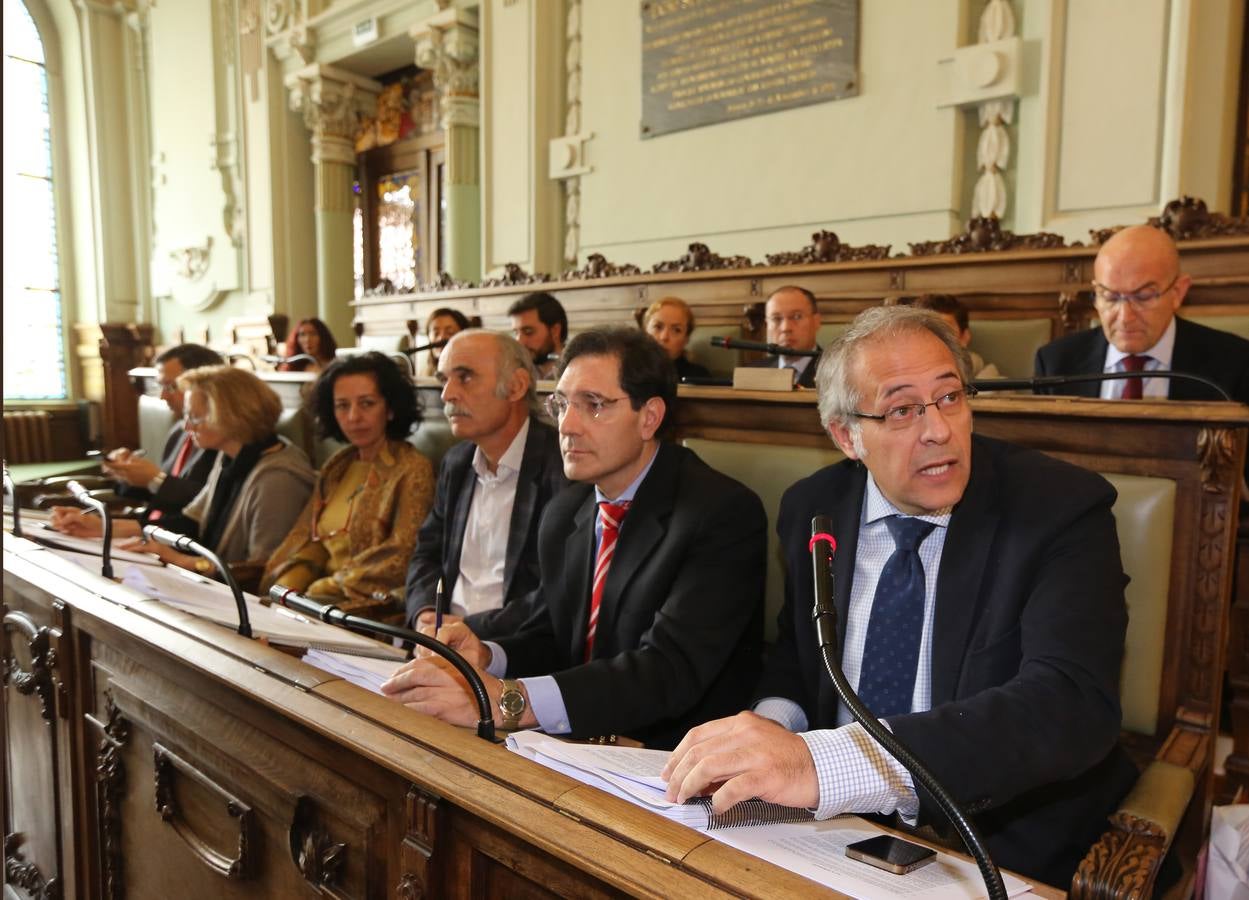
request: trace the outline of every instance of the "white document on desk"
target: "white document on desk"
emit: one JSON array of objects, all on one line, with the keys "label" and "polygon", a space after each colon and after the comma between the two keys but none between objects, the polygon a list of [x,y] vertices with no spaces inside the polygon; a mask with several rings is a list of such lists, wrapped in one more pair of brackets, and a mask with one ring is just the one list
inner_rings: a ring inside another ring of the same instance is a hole
[{"label": "white document on desk", "polygon": [[[58,532],[49,528],[36,527],[23,530],[23,536],[38,543],[86,554],[102,557],[103,551],[103,541],[99,538],[82,538]],[[164,564],[156,555],[119,549],[115,540],[114,545],[110,550],[110,559],[115,562],[121,561],[151,566],[160,566]]]},{"label": "white document on desk", "polygon": [[[896,875],[845,856],[845,845],[882,834],[882,829],[851,815],[827,820],[746,827],[709,832],[716,840],[861,900],[883,900],[895,897],[906,897],[912,900],[969,900],[988,896],[978,870],[973,862],[940,851],[935,860],[904,875]],[[1008,897],[1030,892],[1031,886],[1019,878],[1002,873]]]}]

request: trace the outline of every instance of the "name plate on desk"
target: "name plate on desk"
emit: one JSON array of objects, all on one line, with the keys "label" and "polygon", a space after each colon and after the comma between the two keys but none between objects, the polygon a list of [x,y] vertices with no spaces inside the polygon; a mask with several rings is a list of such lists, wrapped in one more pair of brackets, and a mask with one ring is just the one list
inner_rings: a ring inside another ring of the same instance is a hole
[{"label": "name plate on desk", "polygon": [[858,95],[857,62],[859,0],[647,0],[641,4],[642,30],[642,138]]},{"label": "name plate on desk", "polygon": [[746,390],[790,392],[794,389],[794,370],[787,368],[736,367],[733,374],[733,389]]}]

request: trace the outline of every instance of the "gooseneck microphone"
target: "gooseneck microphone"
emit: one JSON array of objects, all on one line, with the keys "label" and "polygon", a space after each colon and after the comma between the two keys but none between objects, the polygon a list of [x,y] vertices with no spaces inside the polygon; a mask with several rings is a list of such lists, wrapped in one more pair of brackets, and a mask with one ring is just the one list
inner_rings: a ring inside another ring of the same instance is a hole
[{"label": "gooseneck microphone", "polygon": [[840,667],[836,626],[836,612],[833,589],[832,561],[836,546],[830,519],[822,515],[811,519],[811,539],[809,545],[813,567],[814,593],[813,618],[823,662],[839,697],[856,721],[929,792],[958,832],[968,851],[975,860],[991,900],[1006,900],[1007,893],[999,871],[991,859],[980,835],[974,824],[949,793],[906,746],[865,707],[849,685]]},{"label": "gooseneck microphone", "polygon": [[3,474],[4,488],[11,500],[12,515],[13,521],[12,534],[16,537],[23,537],[20,521],[18,494],[16,485],[6,461],[3,464]]},{"label": "gooseneck microphone", "polygon": [[299,353],[289,356],[285,356],[270,354],[266,354],[259,356],[259,360],[272,364],[288,364],[302,362],[317,363],[316,357],[305,353]]},{"label": "gooseneck microphone", "polygon": [[321,621],[350,629],[408,641],[431,651],[449,661],[469,684],[476,700],[480,717],[476,727],[478,736],[492,743],[496,742],[490,699],[480,675],[457,651],[433,638],[410,629],[395,626],[346,613],[336,606],[319,603],[304,595],[281,585],[273,585],[268,594],[272,602],[313,617]]},{"label": "gooseneck microphone", "polygon": [[1160,378],[1193,382],[1207,387],[1222,400],[1229,401],[1233,399],[1224,388],[1209,378],[1189,373],[1167,370],[1144,370],[1140,372],[1105,372],[1067,375],[1037,376],[1032,378],[1016,379],[1007,378],[974,380],[970,384],[980,391],[1026,390],[1035,392],[1042,389],[1069,385],[1135,378],[1144,379]]},{"label": "gooseneck microphone", "polygon": [[778,344],[750,341],[727,337],[715,336],[709,340],[712,347],[723,349],[761,351],[774,356],[801,357],[818,358],[821,354],[822,350],[797,350],[784,347]]},{"label": "gooseneck microphone", "polygon": [[398,351],[410,356],[425,351],[442,348],[450,341],[450,338],[441,340],[428,342],[422,346],[411,347]]},{"label": "gooseneck microphone", "polygon": [[97,511],[101,517],[103,524],[102,557],[101,576],[108,578],[113,578],[113,571],[111,563],[111,548],[113,529],[112,516],[107,504],[92,495],[82,484],[75,480],[71,480],[66,485],[68,489],[79,502]]},{"label": "gooseneck microphone", "polygon": [[235,601],[239,620],[237,633],[249,639],[253,636],[248,612],[242,591],[227,565],[220,559],[218,555],[189,537],[149,523],[142,528],[144,538],[163,544],[181,552],[192,554],[205,558],[214,564],[223,580],[231,590]]}]

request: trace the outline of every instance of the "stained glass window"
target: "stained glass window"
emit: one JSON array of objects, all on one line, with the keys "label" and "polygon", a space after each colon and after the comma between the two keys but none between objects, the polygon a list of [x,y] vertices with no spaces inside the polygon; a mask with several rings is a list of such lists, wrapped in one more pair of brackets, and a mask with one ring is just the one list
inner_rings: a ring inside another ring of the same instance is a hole
[{"label": "stained glass window", "polygon": [[418,273],[422,266],[419,230],[424,176],[421,169],[390,174],[377,183],[378,201],[377,211],[379,244],[379,276],[391,282],[397,292],[410,292],[416,290]]},{"label": "stained glass window", "polygon": [[4,399],[46,400],[67,398],[62,311],[51,161],[51,133],[44,48],[34,22],[21,0],[4,0],[4,145],[3,297],[4,365]]}]

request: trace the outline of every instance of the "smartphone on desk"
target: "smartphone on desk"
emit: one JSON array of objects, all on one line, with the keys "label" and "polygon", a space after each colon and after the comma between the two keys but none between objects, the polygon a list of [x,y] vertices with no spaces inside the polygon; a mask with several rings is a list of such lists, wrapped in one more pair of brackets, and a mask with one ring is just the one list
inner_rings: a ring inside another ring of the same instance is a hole
[{"label": "smartphone on desk", "polygon": [[936,858],[936,850],[889,835],[878,836],[846,845],[846,856],[895,874],[906,874]]}]

